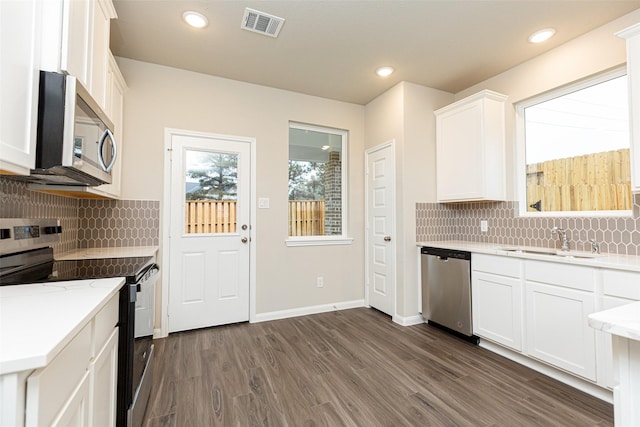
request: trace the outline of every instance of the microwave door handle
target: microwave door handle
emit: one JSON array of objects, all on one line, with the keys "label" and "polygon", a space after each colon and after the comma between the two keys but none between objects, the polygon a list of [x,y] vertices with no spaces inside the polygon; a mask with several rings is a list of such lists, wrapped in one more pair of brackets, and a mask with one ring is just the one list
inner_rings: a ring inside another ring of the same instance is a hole
[{"label": "microwave door handle", "polygon": [[[117,149],[114,136],[109,129],[106,129],[100,139],[98,147],[98,158],[100,165],[105,172],[110,172],[114,165],[116,160],[117,154]],[[103,148],[105,141],[107,138],[110,140],[112,147],[112,157],[109,166],[105,164],[103,156]]]}]

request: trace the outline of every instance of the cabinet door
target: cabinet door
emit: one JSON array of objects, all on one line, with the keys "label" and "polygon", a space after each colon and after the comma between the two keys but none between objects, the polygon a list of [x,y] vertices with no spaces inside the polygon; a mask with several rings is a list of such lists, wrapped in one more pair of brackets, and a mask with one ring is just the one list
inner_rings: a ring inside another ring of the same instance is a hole
[{"label": "cabinet door", "polygon": [[51,424],[52,427],[77,427],[94,426],[89,421],[89,410],[90,394],[89,373],[87,372],[55,420]]},{"label": "cabinet door", "polygon": [[94,3],[90,0],[63,0],[62,25],[62,44],[60,66],[61,70],[76,77],[84,87],[90,90],[90,84],[92,36],[91,37]]},{"label": "cabinet door", "polygon": [[527,342],[526,350],[528,355],[595,382],[596,376],[595,351],[595,331],[588,326],[587,315],[594,311],[595,298],[593,293],[550,285],[530,282],[526,282],[526,320]]},{"label": "cabinet door", "polygon": [[437,142],[436,146],[437,160],[437,196],[439,201],[479,199],[483,197],[484,177],[482,172],[483,156],[481,136],[483,131],[482,122],[483,113],[481,101],[474,101],[438,116],[436,122]]},{"label": "cabinet door", "polygon": [[472,277],[473,330],[475,334],[517,351],[522,351],[522,285],[519,279],[474,271]]},{"label": "cabinet door", "polygon": [[108,88],[107,81],[109,50],[110,18],[109,13],[105,8],[105,2],[101,1],[97,1],[94,5],[93,30],[91,72],[91,86],[89,90],[92,96],[102,109],[106,110],[106,101]]},{"label": "cabinet door", "polygon": [[41,25],[42,2],[35,0],[24,0],[20,1],[0,1],[0,50],[2,57],[0,64],[0,173],[28,175],[31,169],[35,167],[35,153],[40,59]]},{"label": "cabinet door", "polygon": [[[35,371],[27,380],[26,415],[26,427],[50,425],[52,421],[60,418],[60,413],[66,410],[81,384],[88,376],[88,367],[91,353],[92,325],[88,323],[64,348],[49,365]],[[87,397],[88,395],[88,381],[87,383]]]},{"label": "cabinet door", "polygon": [[89,425],[94,426],[115,426],[116,408],[117,371],[118,329],[116,327],[109,339],[90,366],[91,401]]}]

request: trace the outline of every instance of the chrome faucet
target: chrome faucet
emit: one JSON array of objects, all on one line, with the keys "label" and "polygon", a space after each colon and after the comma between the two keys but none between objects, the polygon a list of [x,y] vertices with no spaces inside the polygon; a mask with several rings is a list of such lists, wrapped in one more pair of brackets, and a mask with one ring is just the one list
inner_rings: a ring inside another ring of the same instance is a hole
[{"label": "chrome faucet", "polygon": [[568,237],[567,236],[566,230],[557,227],[553,227],[551,231],[552,234],[558,234],[560,239],[561,239],[561,250],[564,251],[568,251],[570,250]]},{"label": "chrome faucet", "polygon": [[591,252],[595,254],[600,254],[600,250],[598,242],[597,243],[596,239],[591,239],[590,242],[592,246],[592,250]]}]

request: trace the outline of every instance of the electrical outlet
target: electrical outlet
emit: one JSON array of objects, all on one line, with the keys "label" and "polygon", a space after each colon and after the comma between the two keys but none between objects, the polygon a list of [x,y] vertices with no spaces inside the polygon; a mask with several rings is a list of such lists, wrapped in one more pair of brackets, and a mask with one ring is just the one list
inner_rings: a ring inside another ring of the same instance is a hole
[{"label": "electrical outlet", "polygon": [[322,276],[318,276],[317,279],[316,284],[318,288],[323,288],[324,286],[324,281]]},{"label": "electrical outlet", "polygon": [[488,232],[488,221],[486,220],[481,220],[480,223],[480,228],[481,232]]}]

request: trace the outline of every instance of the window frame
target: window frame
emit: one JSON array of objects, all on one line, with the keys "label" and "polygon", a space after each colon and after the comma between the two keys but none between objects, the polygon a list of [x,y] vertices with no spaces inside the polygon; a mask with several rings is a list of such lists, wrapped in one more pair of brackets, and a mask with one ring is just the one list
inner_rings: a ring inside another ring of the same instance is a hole
[{"label": "window frame", "polygon": [[633,210],[561,211],[533,212],[528,211],[527,200],[526,155],[525,120],[525,109],[543,102],[603,83],[609,80],[624,76],[628,78],[626,66],[623,65],[546,91],[532,97],[521,100],[514,104],[515,109],[516,153],[516,192],[518,207],[518,216],[534,218],[555,217],[633,217]]},{"label": "window frame", "polygon": [[[348,167],[349,163],[348,150],[349,133],[347,130],[298,122],[290,121],[287,130],[288,135],[290,129],[306,130],[310,131],[330,134],[340,136],[342,141],[341,148],[341,201],[342,205],[341,220],[341,235],[305,236],[287,236],[285,243],[287,247],[304,246],[345,245],[352,244],[353,238],[348,237],[348,220],[349,216],[348,201]],[[290,143],[289,139],[287,152],[289,158]],[[287,208],[287,223],[289,220],[289,211]],[[289,183],[287,178],[287,187]]]}]

